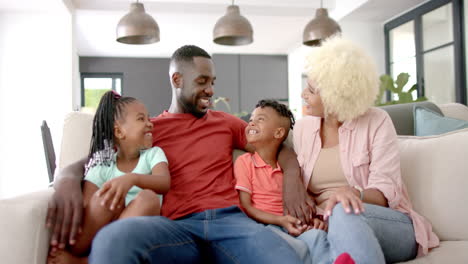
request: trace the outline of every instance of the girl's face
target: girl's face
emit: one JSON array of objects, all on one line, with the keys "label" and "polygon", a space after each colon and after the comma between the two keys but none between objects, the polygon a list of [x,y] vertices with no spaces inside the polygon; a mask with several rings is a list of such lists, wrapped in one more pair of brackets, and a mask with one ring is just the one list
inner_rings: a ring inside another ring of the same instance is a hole
[{"label": "girl's face", "polygon": [[324,108],[322,102],[322,100],[318,91],[312,80],[308,79],[307,84],[307,86],[303,91],[301,95],[306,105],[305,110],[305,114],[320,117],[324,117]]},{"label": "girl's face", "polygon": [[139,101],[134,101],[124,106],[123,112],[124,111],[123,115],[121,119],[116,121],[115,135],[118,139],[120,145],[124,144],[128,146],[134,146],[139,149],[146,149],[152,147],[152,135],[153,125],[150,121],[148,112],[144,104]]}]

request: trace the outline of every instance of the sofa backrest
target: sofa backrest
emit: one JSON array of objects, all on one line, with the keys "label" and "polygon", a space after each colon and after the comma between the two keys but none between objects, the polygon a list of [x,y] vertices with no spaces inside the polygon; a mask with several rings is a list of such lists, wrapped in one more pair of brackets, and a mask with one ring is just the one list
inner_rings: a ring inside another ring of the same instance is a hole
[{"label": "sofa backrest", "polygon": [[444,116],[445,116],[457,119],[464,120],[468,121],[468,107],[462,104],[458,103],[448,103],[446,104],[438,105]]},{"label": "sofa backrest", "polygon": [[[431,221],[435,231],[442,240],[468,240],[468,230],[465,225],[468,221],[468,173],[468,128],[441,135],[427,137],[399,136],[399,145],[401,157],[401,164],[402,176],[416,211],[420,213]],[[86,156],[89,149],[93,115],[79,112],[72,112],[65,118],[59,163],[59,167],[62,168]],[[235,158],[244,152],[235,150]],[[460,111],[468,111],[467,107],[462,105]],[[447,107],[453,110],[456,106]],[[440,107],[446,110],[448,108]]]},{"label": "sofa backrest", "polygon": [[62,139],[60,153],[60,158],[58,164],[58,168],[63,168],[79,160],[88,155],[92,133],[92,128],[93,114],[80,112],[72,112],[66,115],[64,122]]},{"label": "sofa backrest", "polygon": [[463,129],[440,135],[424,137],[406,136],[399,136],[399,143],[402,177],[407,187],[410,198],[416,211],[430,220],[434,230],[441,240],[468,240],[468,228],[466,228],[468,220],[468,129]]}]

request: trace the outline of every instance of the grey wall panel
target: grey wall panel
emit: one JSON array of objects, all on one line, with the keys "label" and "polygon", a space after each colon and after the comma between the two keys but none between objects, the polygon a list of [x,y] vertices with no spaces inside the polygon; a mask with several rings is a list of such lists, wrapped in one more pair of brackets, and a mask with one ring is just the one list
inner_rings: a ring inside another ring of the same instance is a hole
[{"label": "grey wall panel", "polygon": [[288,99],[288,82],[287,55],[240,55],[240,86],[241,110],[251,112],[260,99]]},{"label": "grey wall panel", "polygon": [[169,58],[117,58],[95,57],[80,57],[80,72],[103,73],[123,73],[123,88],[122,93],[126,96],[131,96],[139,99],[146,105],[151,116],[157,115],[169,108],[171,101],[171,91],[168,72],[169,64]]},{"label": "grey wall panel", "polygon": [[[240,94],[239,65],[239,55],[215,54],[213,56],[213,60],[215,67],[216,74],[215,89],[214,97],[225,97],[229,99],[229,103],[231,107],[232,113],[239,112],[240,103],[239,92]],[[225,107],[223,103],[217,103],[216,110],[227,111],[227,107]]]}]

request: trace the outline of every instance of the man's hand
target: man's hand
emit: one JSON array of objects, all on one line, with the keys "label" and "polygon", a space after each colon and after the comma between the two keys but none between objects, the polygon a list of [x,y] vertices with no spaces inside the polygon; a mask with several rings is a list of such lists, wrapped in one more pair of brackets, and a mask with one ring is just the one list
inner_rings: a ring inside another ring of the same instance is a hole
[{"label": "man's hand", "polygon": [[315,214],[315,203],[309,196],[303,183],[300,167],[294,150],[290,147],[283,145],[278,157],[278,161],[283,169],[284,176],[283,179],[283,206],[285,215],[290,215],[300,220],[304,224],[308,225]]},{"label": "man's hand", "polygon": [[125,198],[127,194],[131,187],[135,185],[135,178],[134,174],[129,173],[120,177],[118,177],[106,182],[102,187],[97,193],[98,197],[103,197],[101,205],[106,207],[109,203],[109,209],[112,211],[118,207],[122,206],[124,204]]},{"label": "man's hand", "polygon": [[294,217],[299,219],[302,223],[306,224],[310,224],[313,216],[315,216],[316,211],[314,202],[307,193],[305,188],[301,182],[296,179],[294,183],[292,178],[284,186],[283,193],[284,215],[290,215]]},{"label": "man's hand", "polygon": [[280,223],[282,227],[283,227],[287,230],[289,234],[296,237],[303,233],[306,229],[308,225],[302,225],[300,220],[290,215],[285,215],[281,217]]},{"label": "man's hand", "polygon": [[76,237],[81,229],[83,206],[83,198],[81,188],[81,180],[70,178],[62,178],[56,183],[55,192],[49,202],[46,220],[46,226],[52,230],[52,234],[50,243],[53,247],[57,247],[63,249],[67,243],[73,245],[76,241]]}]

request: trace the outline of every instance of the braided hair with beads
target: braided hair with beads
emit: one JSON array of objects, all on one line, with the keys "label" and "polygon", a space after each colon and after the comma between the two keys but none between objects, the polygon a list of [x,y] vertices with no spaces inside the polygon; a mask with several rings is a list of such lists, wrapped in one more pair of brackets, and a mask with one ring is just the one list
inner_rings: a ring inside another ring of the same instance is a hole
[{"label": "braided hair with beads", "polygon": [[116,120],[122,117],[125,113],[125,106],[130,103],[131,103],[137,100],[132,97],[123,97],[114,91],[107,91],[102,97],[100,101],[93,120],[92,134],[90,147],[90,151],[88,157],[88,162],[85,166],[85,176],[89,170],[89,169],[97,165],[111,166],[114,161],[115,148],[114,131],[114,124]]}]

